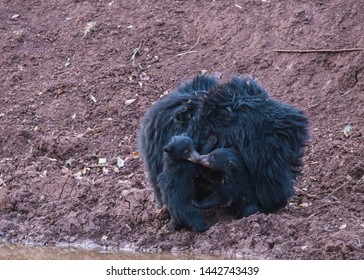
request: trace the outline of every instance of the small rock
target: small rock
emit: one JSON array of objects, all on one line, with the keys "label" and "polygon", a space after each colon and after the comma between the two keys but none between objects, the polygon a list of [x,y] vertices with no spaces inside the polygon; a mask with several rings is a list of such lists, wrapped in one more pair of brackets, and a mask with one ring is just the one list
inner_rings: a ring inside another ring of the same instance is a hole
[{"label": "small rock", "polygon": [[343,132],[345,136],[346,137],[348,138],[352,132],[352,127],[351,125],[347,125],[347,127],[346,125],[343,131]]},{"label": "small rock", "polygon": [[137,151],[133,151],[132,153],[132,157],[133,159],[137,159],[140,158],[140,153]]},{"label": "small rock", "polygon": [[124,104],[127,106],[128,106],[135,102],[137,100],[135,99],[127,99],[129,100],[125,100]]},{"label": "small rock", "polygon": [[94,103],[97,103],[97,101],[95,97],[94,97],[91,93],[90,98]]},{"label": "small rock", "polygon": [[141,78],[139,79],[143,81],[147,81],[151,78],[144,72],[142,72],[139,77]]},{"label": "small rock", "polygon": [[310,205],[309,204],[305,202],[298,205],[300,208],[306,208]]},{"label": "small rock", "polygon": [[101,164],[106,164],[107,160],[106,158],[99,158],[98,160],[98,164],[103,165]]},{"label": "small rock", "polygon": [[347,226],[347,224],[344,224],[339,227],[340,230],[344,230]]},{"label": "small rock", "polygon": [[68,159],[65,163],[66,166],[71,166],[72,164],[75,160],[75,159],[71,157],[71,158]]},{"label": "small rock", "polygon": [[125,165],[125,161],[119,157],[117,157],[117,165],[120,169],[121,168]]},{"label": "small rock", "polygon": [[65,68],[71,65],[71,58],[69,57],[66,62],[64,66]]}]

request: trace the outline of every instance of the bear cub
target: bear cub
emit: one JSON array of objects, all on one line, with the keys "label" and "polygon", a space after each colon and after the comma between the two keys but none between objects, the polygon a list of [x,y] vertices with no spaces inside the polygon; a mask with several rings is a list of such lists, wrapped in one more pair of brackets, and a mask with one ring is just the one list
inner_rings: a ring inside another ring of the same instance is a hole
[{"label": "bear cub", "polygon": [[195,197],[195,190],[194,177],[190,174],[195,174],[197,169],[195,162],[197,162],[200,155],[196,150],[195,145],[192,139],[184,135],[180,135],[178,136],[173,136],[167,145],[163,147],[163,171],[157,176],[157,185],[161,190],[163,203],[165,204],[170,214],[172,222],[172,226],[175,230],[179,230],[184,227],[188,227],[197,232],[202,232],[208,229],[210,227],[203,221],[203,214],[201,210],[192,205],[192,201]]},{"label": "bear cub", "polygon": [[224,204],[228,205],[237,218],[246,217],[255,213],[261,211],[261,207],[256,203],[257,199],[255,194],[250,187],[247,186],[249,180],[243,178],[248,178],[248,171],[241,157],[239,157],[239,152],[233,148],[219,148],[206,155],[201,155],[199,158],[198,163],[220,174],[221,182],[215,187],[215,191],[209,196],[199,201],[193,201],[193,204],[200,209],[205,209]]}]

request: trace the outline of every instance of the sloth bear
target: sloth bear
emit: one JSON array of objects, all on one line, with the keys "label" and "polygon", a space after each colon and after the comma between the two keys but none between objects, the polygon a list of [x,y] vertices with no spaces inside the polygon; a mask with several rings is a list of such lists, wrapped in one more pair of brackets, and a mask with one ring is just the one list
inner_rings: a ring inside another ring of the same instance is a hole
[{"label": "sloth bear", "polygon": [[193,162],[197,162],[199,158],[199,154],[194,147],[194,143],[191,138],[182,135],[180,136],[173,136],[168,144],[163,149],[163,170],[157,177],[157,185],[158,185],[162,195],[162,200],[166,206],[170,214],[172,221],[172,227],[177,230],[181,229],[183,227],[188,227],[195,231],[200,232],[207,230],[209,226],[203,221],[203,215],[200,209],[193,206],[191,202],[195,197],[195,191],[194,178],[190,175],[195,173],[196,169]]},{"label": "sloth bear", "polygon": [[[244,176],[235,178],[237,186],[243,188],[252,205],[256,205],[261,212],[268,213],[276,211],[285,206],[293,194],[293,183],[300,169],[305,144],[309,137],[307,128],[308,121],[303,112],[290,105],[284,104],[269,97],[268,92],[252,78],[235,76],[230,81],[222,83],[212,76],[204,75],[198,75],[193,80],[179,86],[175,91],[153,104],[143,119],[139,134],[138,147],[148,175],[148,179],[154,191],[157,203],[160,208],[163,204],[162,198],[164,190],[158,183],[157,178],[163,170],[163,148],[173,137],[184,133],[192,139],[198,150],[213,134],[217,139],[216,148],[233,148],[243,164],[244,168]],[[238,217],[245,216],[255,211],[241,208]],[[185,173],[185,180],[191,182],[195,176],[195,172]],[[195,169],[201,175],[212,170],[200,169],[195,163]],[[203,187],[195,184],[196,190]],[[171,200],[169,207],[174,208]],[[241,205],[247,205],[242,200]],[[177,203],[175,207],[180,207]]]},{"label": "sloth bear", "polygon": [[210,195],[199,201],[193,200],[193,205],[200,209],[204,209],[223,204],[227,204],[230,208],[237,218],[246,217],[262,210],[258,203],[258,201],[255,194],[248,185],[249,181],[247,175],[248,175],[246,167],[242,159],[239,155],[238,151],[233,148],[219,148],[206,155],[201,155],[192,159],[191,161],[198,163],[218,173],[221,177],[218,185],[215,184],[215,191]]},{"label": "sloth bear", "polygon": [[154,191],[156,203],[158,208],[163,206],[161,190],[157,183],[157,178],[163,169],[163,158],[162,154],[163,148],[171,139],[174,135],[180,135],[184,133],[193,139],[198,149],[207,141],[210,135],[206,132],[200,131],[198,121],[201,103],[202,98],[207,95],[209,90],[218,85],[218,81],[214,78],[206,75],[199,75],[191,81],[181,85],[172,93],[154,103],[143,118],[138,137],[138,148],[145,167],[149,183]]}]

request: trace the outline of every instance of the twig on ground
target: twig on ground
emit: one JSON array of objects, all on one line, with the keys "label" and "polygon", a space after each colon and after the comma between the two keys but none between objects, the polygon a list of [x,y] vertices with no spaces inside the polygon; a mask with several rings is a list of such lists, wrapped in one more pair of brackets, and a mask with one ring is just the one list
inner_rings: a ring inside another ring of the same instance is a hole
[{"label": "twig on ground", "polygon": [[91,212],[93,210],[89,207],[84,203],[79,199],[81,198],[76,198],[80,204],[84,206],[87,210]]},{"label": "twig on ground", "polygon": [[356,238],[356,239],[358,243],[359,247],[362,247],[363,244],[361,242],[359,238]]},{"label": "twig on ground", "polygon": [[314,108],[319,106],[320,104],[321,103],[318,103],[314,104],[304,109],[306,110]]},{"label": "twig on ground", "polygon": [[4,159],[0,160],[0,163],[7,161],[11,161],[14,159],[12,158],[2,158]]},{"label": "twig on ground", "polygon": [[314,213],[309,216],[305,218],[308,219],[309,219],[315,216],[317,214],[315,213]]},{"label": "twig on ground", "polygon": [[309,193],[301,189],[300,191],[305,195],[310,198],[316,198],[319,196],[317,195],[309,194]]},{"label": "twig on ground", "polygon": [[64,188],[67,183],[70,176],[69,174],[68,174],[66,179],[61,189],[60,195],[59,195],[58,199],[61,199],[64,189]]},{"label": "twig on ground", "polygon": [[222,67],[226,70],[228,70],[228,69],[218,58],[217,60]]},{"label": "twig on ground", "polygon": [[362,48],[345,48],[343,49],[312,49],[300,50],[294,49],[290,50],[288,49],[278,49],[274,50],[275,52],[286,53],[332,53],[347,52],[364,51],[364,49]]},{"label": "twig on ground", "polygon": [[131,59],[132,61],[132,65],[134,65],[135,61],[136,58],[139,53],[139,52],[141,48],[142,44],[140,43],[138,47],[134,49]]},{"label": "twig on ground", "polygon": [[333,191],[329,194],[332,195],[338,191],[348,183],[352,181],[353,180],[348,180],[345,182]]},{"label": "twig on ground", "polygon": [[344,95],[339,96],[339,98],[341,98],[349,94],[352,90],[353,89],[349,89],[348,91],[343,94]]},{"label": "twig on ground", "polygon": [[364,174],[358,181],[355,186],[353,186],[352,190],[355,190],[358,185],[364,181]]},{"label": "twig on ground", "polygon": [[195,44],[187,51],[182,53],[177,54],[175,57],[179,57],[190,53],[196,52],[198,51],[193,51],[194,48],[198,45],[201,35],[199,35],[197,40]]},{"label": "twig on ground", "polygon": [[254,73],[257,68],[257,66],[256,64],[250,74],[252,77]]},{"label": "twig on ground", "polygon": [[332,203],[327,203],[320,206],[319,206],[317,210],[319,210],[326,207],[334,205],[339,204],[339,202],[330,202]]},{"label": "twig on ground", "polygon": [[0,186],[4,186],[6,189],[7,186],[2,178],[0,176]]}]

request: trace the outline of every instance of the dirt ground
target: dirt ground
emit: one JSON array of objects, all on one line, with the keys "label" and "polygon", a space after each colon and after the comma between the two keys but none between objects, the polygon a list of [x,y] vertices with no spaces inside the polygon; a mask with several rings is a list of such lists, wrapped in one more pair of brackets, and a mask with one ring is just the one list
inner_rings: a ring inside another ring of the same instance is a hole
[{"label": "dirt ground", "polygon": [[[112,1],[58,0],[42,1],[0,0],[0,238],[5,241],[50,245],[67,244],[96,244],[109,248],[134,249],[139,251],[208,254],[233,258],[260,259],[364,259],[364,50],[364,2],[355,0],[309,1],[244,0],[226,1]],[[184,230],[177,232],[171,230],[167,215],[158,216],[136,148],[136,136],[141,118],[152,103],[175,88],[178,84],[191,78],[203,69],[226,80],[233,74],[250,74],[269,90],[272,97],[303,109],[309,118],[311,138],[304,159],[304,171],[295,185],[296,194],[289,205],[278,213],[269,215],[259,214],[238,220],[227,214],[223,208],[206,210],[206,219],[214,225],[202,234]],[[337,52],[280,53],[279,49],[298,50],[313,50],[332,49]]]}]

